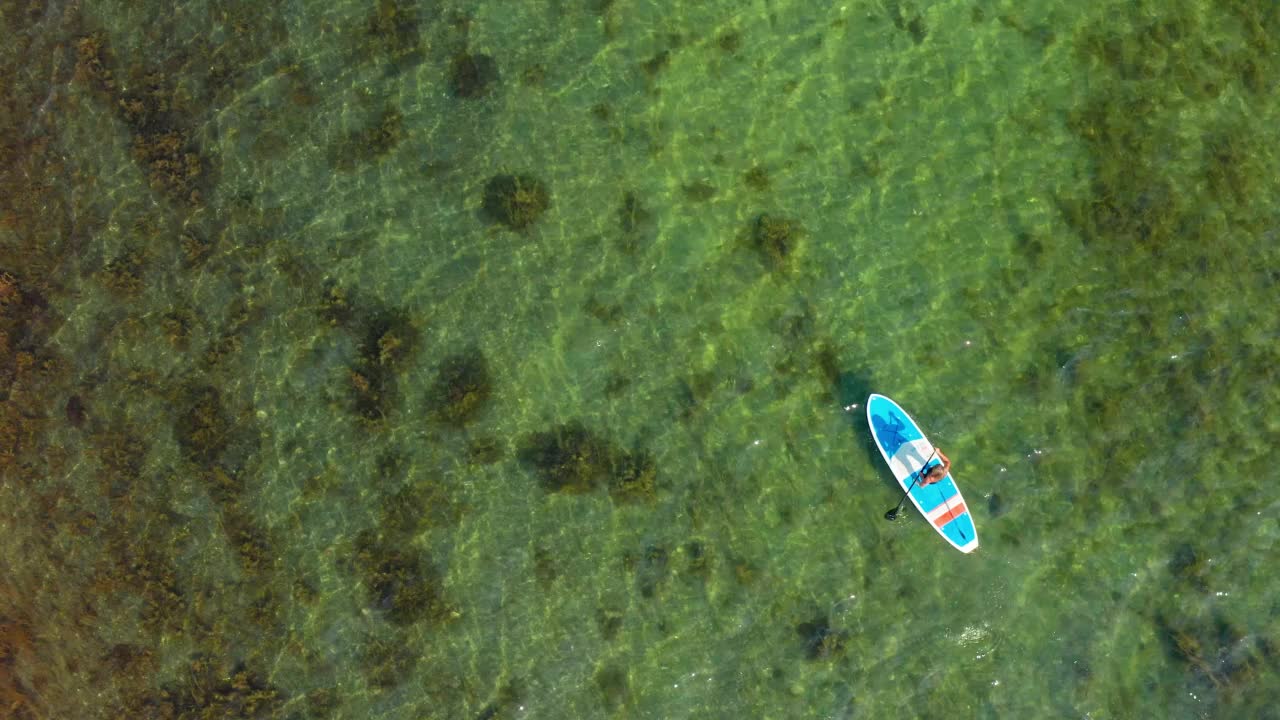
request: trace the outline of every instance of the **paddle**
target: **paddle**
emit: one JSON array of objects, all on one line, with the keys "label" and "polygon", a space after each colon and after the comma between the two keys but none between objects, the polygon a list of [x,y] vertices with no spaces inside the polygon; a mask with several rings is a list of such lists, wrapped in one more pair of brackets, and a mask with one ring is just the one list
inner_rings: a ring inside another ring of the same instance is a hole
[{"label": "paddle", "polygon": [[936,446],[933,451],[923,464],[921,470],[913,473],[914,477],[912,482],[895,508],[888,511],[884,514],[885,519],[891,521],[895,520],[898,512],[914,487],[923,474],[929,463],[937,453]]}]

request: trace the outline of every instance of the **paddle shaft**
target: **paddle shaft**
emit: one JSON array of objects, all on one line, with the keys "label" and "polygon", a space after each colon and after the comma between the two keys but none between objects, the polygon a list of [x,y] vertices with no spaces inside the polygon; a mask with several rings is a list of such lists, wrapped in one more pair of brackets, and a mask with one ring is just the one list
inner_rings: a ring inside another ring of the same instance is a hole
[{"label": "paddle shaft", "polygon": [[914,477],[911,483],[897,505],[893,510],[886,514],[886,518],[893,519],[905,501],[916,484],[923,475],[929,463],[937,453],[937,447],[935,446],[933,451],[929,457],[924,461],[920,470],[913,473]]}]

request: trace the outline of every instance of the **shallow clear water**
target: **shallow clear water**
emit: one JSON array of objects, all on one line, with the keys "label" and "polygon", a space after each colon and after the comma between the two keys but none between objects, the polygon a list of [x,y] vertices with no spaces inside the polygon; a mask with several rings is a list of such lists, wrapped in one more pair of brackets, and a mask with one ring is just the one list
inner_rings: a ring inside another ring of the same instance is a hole
[{"label": "shallow clear water", "polygon": [[[1271,492],[1280,328],[1273,309],[1280,272],[1278,9],[1248,2],[1134,4],[700,3],[678,8],[623,0],[445,4],[402,1],[260,4],[210,0],[171,8],[114,3],[6,7],[0,255],[4,365],[0,619],[0,698],[17,717],[531,718],[1214,717],[1269,717],[1280,698],[1280,594],[1269,558],[1280,532]],[[866,433],[862,403],[872,390],[895,397],[951,457],[983,543],[972,557],[953,552],[914,514],[882,519],[900,495]],[[491,197],[496,176],[514,176],[523,199]]]}]

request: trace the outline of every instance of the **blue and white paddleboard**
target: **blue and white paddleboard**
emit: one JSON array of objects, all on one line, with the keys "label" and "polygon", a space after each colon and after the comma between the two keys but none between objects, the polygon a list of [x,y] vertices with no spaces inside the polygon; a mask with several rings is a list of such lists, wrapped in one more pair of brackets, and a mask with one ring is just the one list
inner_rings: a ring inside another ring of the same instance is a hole
[{"label": "blue and white paddleboard", "polygon": [[[871,432],[884,459],[905,493],[921,471],[941,463],[931,444],[908,414],[892,400],[882,395],[872,393],[867,400],[867,417]],[[973,552],[979,544],[972,516],[949,472],[941,481],[925,486],[916,483],[909,493],[911,501],[937,531],[954,547],[964,553]]]}]

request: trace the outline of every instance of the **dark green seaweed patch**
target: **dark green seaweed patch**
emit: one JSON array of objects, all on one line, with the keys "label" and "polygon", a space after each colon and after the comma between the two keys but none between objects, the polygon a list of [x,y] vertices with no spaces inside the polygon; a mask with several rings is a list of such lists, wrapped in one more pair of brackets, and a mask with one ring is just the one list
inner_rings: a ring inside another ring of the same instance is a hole
[{"label": "dark green seaweed patch", "polygon": [[397,108],[388,107],[369,125],[351,132],[337,147],[334,158],[334,164],[337,169],[347,171],[355,169],[360,163],[375,161],[386,157],[406,136],[401,112]]},{"label": "dark green seaweed patch", "polygon": [[768,170],[764,167],[759,165],[754,165],[743,174],[743,182],[750,189],[763,192],[769,189],[771,182]]},{"label": "dark green seaweed patch", "polygon": [[651,213],[645,209],[636,194],[628,191],[624,196],[623,201],[618,210],[619,223],[623,232],[628,234],[636,232],[640,227],[651,221]]},{"label": "dark green seaweed patch", "polygon": [[625,502],[650,500],[656,495],[656,467],[652,456],[639,450],[628,452],[615,452],[612,470],[609,480],[608,490],[614,499]]},{"label": "dark green seaweed patch", "polygon": [[466,351],[444,358],[429,393],[428,403],[433,417],[439,422],[456,427],[462,427],[473,421],[486,406],[492,394],[492,381],[487,362],[479,349],[474,347]]},{"label": "dark green seaweed patch", "polygon": [[348,385],[355,414],[363,420],[376,422],[384,419],[389,415],[393,407],[395,379],[386,367],[364,363],[359,363],[348,370]]},{"label": "dark green seaweed patch", "polygon": [[[1095,336],[1078,324],[1074,331],[1050,328],[1039,346],[1060,345],[1073,359],[1063,369],[1078,403],[1091,419],[1083,429],[1109,472],[1090,485],[1081,502],[1095,507],[1146,459],[1140,448],[1153,441],[1170,442],[1169,434],[1217,435],[1222,447],[1238,443],[1224,423],[1213,427],[1215,417],[1224,417],[1237,388],[1266,381],[1268,363],[1250,363],[1256,348],[1240,340],[1244,328],[1268,321],[1248,304],[1220,320],[1202,314],[1204,291],[1229,286],[1245,294],[1265,290],[1268,283],[1257,249],[1267,247],[1275,213],[1259,205],[1259,198],[1274,197],[1278,170],[1271,138],[1258,131],[1258,119],[1266,112],[1268,96],[1255,94],[1256,72],[1261,69],[1273,82],[1280,69],[1276,38],[1280,32],[1280,14],[1254,3],[1224,1],[1203,6],[1185,2],[1166,3],[1155,13],[1148,4],[1114,4],[1108,16],[1078,31],[1073,47],[1090,74],[1089,94],[1067,113],[1067,125],[1087,154],[1089,175],[1076,192],[1062,192],[1056,199],[1062,218],[1097,266],[1094,285],[1111,284],[1093,297],[1110,297],[1110,311],[1133,318],[1106,340],[1110,346],[1129,348],[1123,375],[1100,371],[1101,364],[1061,340],[1060,335]],[[1133,408],[1185,408],[1168,416],[1155,439],[1133,430]],[[1203,332],[1177,337],[1164,318],[1184,316],[1205,322]],[[1131,378],[1159,378],[1151,383],[1134,384]],[[1039,252],[1050,253],[1058,248],[1048,242]],[[1172,286],[1160,278],[1180,278]]]},{"label": "dark green seaweed patch", "polygon": [[642,598],[654,598],[665,585],[670,575],[670,556],[668,551],[660,545],[652,544],[645,548],[639,556],[629,555],[624,558],[624,564],[634,574],[636,587]]},{"label": "dark green seaweed patch", "polygon": [[188,459],[201,465],[210,465],[220,457],[229,444],[233,426],[229,415],[222,404],[220,393],[215,387],[205,385],[196,387],[188,391],[186,408],[179,416],[174,427],[175,437],[180,448]]},{"label": "dark green seaweed patch", "polygon": [[491,465],[501,460],[505,454],[505,447],[497,438],[489,437],[480,437],[469,440],[467,447],[467,459],[473,465]]},{"label": "dark green seaweed patch", "polygon": [[682,184],[682,191],[685,198],[690,201],[695,202],[704,202],[713,198],[717,192],[717,188],[705,181],[700,180],[690,183]]},{"label": "dark green seaweed patch", "polygon": [[[271,533],[241,510],[258,434],[202,362],[235,354],[258,310],[236,311],[221,328],[200,326],[226,307],[217,305],[198,315],[189,309],[194,277],[180,277],[212,252],[213,238],[235,238],[216,270],[235,281],[246,263],[261,260],[263,229],[253,202],[203,209],[221,163],[201,149],[211,109],[224,108],[243,77],[270,77],[282,25],[240,1],[221,2],[202,30],[182,38],[172,17],[157,17],[143,49],[113,57],[105,33],[85,31],[96,15],[71,9],[57,15],[60,33],[41,32],[44,4],[0,11],[0,23],[16,44],[0,68],[6,110],[0,113],[0,215],[8,250],[0,282],[0,469],[27,491],[5,496],[13,516],[31,509],[29,553],[0,584],[5,609],[0,628],[0,707],[16,718],[75,717],[85,703],[42,679],[39,669],[57,663],[59,644],[29,643],[25,636],[51,639],[62,625],[101,629],[103,617],[128,626],[127,637],[88,631],[77,636],[75,659],[84,694],[105,699],[93,712],[133,717],[225,719],[283,717],[285,698],[251,658],[264,656],[284,634],[278,605]],[[119,300],[97,307],[70,345],[50,342],[78,288],[98,280]],[[129,173],[103,162],[101,144],[80,142],[90,135],[111,137],[121,129]],[[145,314],[131,302],[163,274],[171,310]],[[196,518],[183,515],[194,476],[215,503]],[[214,651],[182,663],[182,647],[166,647],[165,639],[182,636]],[[250,585],[222,579],[221,552],[256,581]],[[157,338],[155,350],[107,362],[114,349]],[[59,581],[26,599],[15,591],[43,573]],[[73,447],[52,437],[64,417],[81,430]],[[64,481],[83,450],[87,485],[73,487]],[[109,219],[126,241],[120,249],[103,234]],[[210,351],[191,347],[210,337]],[[100,260],[67,264],[81,255]],[[271,627],[245,627],[266,620]]]},{"label": "dark green seaweed patch", "polygon": [[406,312],[398,309],[388,309],[374,312],[365,325],[365,335],[360,350],[361,357],[365,362],[396,370],[403,369],[413,357],[418,347],[420,338],[419,333]]},{"label": "dark green seaweed patch", "polygon": [[[1091,151],[1093,176],[1089,197],[1060,201],[1064,217],[1085,242],[1121,247],[1136,245],[1149,250],[1179,244],[1204,226],[1205,195],[1230,209],[1238,207],[1244,212],[1228,213],[1238,224],[1255,214],[1245,206],[1274,175],[1256,161],[1260,139],[1241,133],[1232,113],[1209,113],[1202,129],[1205,186],[1182,188],[1174,185],[1176,167],[1166,160],[1168,145],[1182,142],[1169,117],[1184,114],[1190,106],[1215,102],[1229,86],[1237,86],[1249,102],[1259,89],[1258,74],[1273,78],[1280,69],[1274,39],[1280,31],[1280,16],[1253,3],[1225,1],[1212,13],[1202,16],[1195,6],[1174,3],[1159,13],[1136,12],[1129,16],[1130,30],[1121,35],[1112,21],[1085,29],[1077,39],[1077,49],[1087,62],[1109,69],[1111,74],[1098,73],[1096,88],[1084,105],[1070,113],[1069,125]],[[1233,25],[1243,30],[1245,43],[1233,44],[1212,40]]]},{"label": "dark green seaweed patch", "polygon": [[483,97],[489,94],[500,79],[497,63],[491,56],[480,53],[460,52],[451,59],[448,75],[450,91],[454,97],[465,99],[474,99]]},{"label": "dark green seaweed patch", "polygon": [[1217,699],[1229,705],[1238,699],[1239,692],[1277,670],[1276,649],[1266,637],[1245,633],[1231,623],[1219,612],[1215,612],[1207,619],[1185,618],[1174,619],[1158,613],[1154,619],[1156,632],[1170,658],[1181,665],[1190,676],[1192,687],[1202,692],[1216,689],[1220,694]]},{"label": "dark green seaweed patch", "polygon": [[273,569],[277,556],[267,531],[261,527],[246,513],[237,506],[224,507],[222,524],[226,533],[228,542],[235,551],[240,561],[242,570],[248,575],[255,576]]},{"label": "dark green seaweed patch", "polygon": [[662,50],[641,64],[642,70],[651,78],[669,66],[671,54],[669,50]]},{"label": "dark green seaweed patch", "polygon": [[601,696],[602,701],[607,709],[612,712],[627,704],[630,692],[627,674],[619,667],[611,665],[600,668],[595,674],[594,678],[596,686]]},{"label": "dark green seaweed patch", "polygon": [[788,218],[767,214],[761,214],[752,223],[749,230],[749,238],[752,245],[757,251],[768,268],[775,271],[785,270],[796,251],[804,230],[799,222]]},{"label": "dark green seaweed patch", "polygon": [[127,248],[108,260],[100,274],[101,281],[106,288],[117,294],[126,298],[132,298],[140,295],[144,287],[144,277],[147,265],[144,253],[134,248]]},{"label": "dark green seaweed patch", "polygon": [[696,539],[686,542],[681,549],[685,564],[685,572],[690,576],[704,580],[708,578],[712,565],[712,556],[707,543],[701,540]]},{"label": "dark green seaweed patch", "polygon": [[[1042,24],[1028,25],[1020,16],[1008,14],[999,15],[998,21],[1004,26],[1014,30],[1025,38],[1038,44],[1042,47],[1047,47],[1057,41],[1056,33],[1047,25]],[[974,21],[979,22],[980,18]],[[975,7],[975,11],[980,10]]]},{"label": "dark green seaweed patch", "polygon": [[633,253],[652,241],[657,231],[657,223],[651,211],[646,208],[636,193],[629,191],[624,194],[622,202],[617,211],[619,226],[622,232],[620,247],[624,252]]},{"label": "dark green seaweed patch", "polygon": [[158,72],[145,73],[138,77],[120,78],[103,32],[78,38],[76,76],[127,124],[132,134],[132,156],[146,174],[153,189],[174,200],[193,205],[200,202],[209,184],[206,169],[208,165],[191,137],[192,120],[178,112],[173,103],[176,93],[165,76]]},{"label": "dark green seaweed patch", "polygon": [[589,492],[599,487],[605,487],[616,500],[621,502],[642,501],[652,499],[656,492],[656,466],[651,456],[643,451],[624,451],[589,431],[579,421],[572,421],[546,431],[529,435],[521,442],[518,456],[521,462],[534,470],[545,491],[575,494]]},{"label": "dark green seaweed patch", "polygon": [[358,356],[348,372],[348,386],[356,415],[364,420],[377,421],[384,419],[393,409],[397,395],[397,373],[407,366],[416,354],[420,341],[420,334],[407,312],[399,309],[378,308],[364,313],[352,307],[345,293],[335,287],[329,287],[320,312],[334,323],[346,323],[347,329],[362,336]]},{"label": "dark green seaweed patch", "polygon": [[331,280],[326,280],[318,308],[318,314],[323,321],[332,326],[347,326],[355,319],[355,310],[351,302],[349,291],[344,287]]},{"label": "dark green seaweed patch", "polygon": [[360,666],[362,672],[373,687],[381,689],[393,688],[401,684],[411,676],[418,663],[419,655],[408,643],[401,641],[390,641],[383,639],[373,639],[362,649]]},{"label": "dark green seaweed patch", "polygon": [[898,30],[909,33],[914,43],[918,45],[922,43],[926,37],[928,32],[924,24],[922,15],[911,7],[904,9],[901,4],[895,0],[889,0],[886,6],[893,24]]},{"label": "dark green seaweed patch", "polygon": [[380,527],[389,532],[410,538],[427,528],[454,526],[462,516],[463,509],[450,495],[447,487],[438,479],[427,480],[418,480],[384,499],[382,503]]},{"label": "dark green seaweed patch", "polygon": [[612,448],[604,441],[592,434],[579,422],[573,421],[547,431],[533,434],[525,438],[518,453],[519,461],[534,468],[544,489],[550,492],[583,493],[595,489],[608,476],[611,460]]},{"label": "dark green seaweed patch", "polygon": [[483,190],[482,211],[485,217],[491,221],[504,225],[513,230],[525,230],[535,223],[551,205],[551,198],[544,184],[533,176],[502,174],[494,176],[487,181]]},{"label": "dark green seaweed patch", "polygon": [[717,37],[716,43],[720,50],[727,54],[734,54],[742,47],[742,35],[740,31],[736,30],[730,30],[723,33]]},{"label": "dark green seaweed patch", "polygon": [[381,453],[376,462],[377,479],[381,486],[394,486],[400,484],[408,473],[410,465],[409,460],[403,452],[392,448]]},{"label": "dark green seaweed patch", "polygon": [[83,427],[89,416],[84,400],[78,395],[71,395],[67,400],[64,406],[64,414],[69,424],[73,427],[79,428]]},{"label": "dark green seaweed patch", "polygon": [[820,615],[808,621],[800,623],[795,626],[796,633],[802,638],[805,657],[810,660],[827,660],[837,658],[845,653],[848,636],[847,632],[834,629],[831,625],[830,620],[824,615]]},{"label": "dark green seaweed patch", "polygon": [[104,528],[102,566],[94,573],[94,589],[101,594],[118,593],[142,599],[140,616],[148,625],[167,628],[180,627],[189,610],[187,598],[177,579],[177,567],[174,559],[162,551],[172,546],[174,531],[156,526],[147,510],[152,510],[144,504],[144,511],[136,513],[128,506]]},{"label": "dark green seaweed patch", "polygon": [[253,720],[278,717],[286,698],[280,690],[271,684],[259,673],[239,663],[228,667],[228,663],[214,661],[201,653],[192,656],[187,666],[180,675],[183,679],[178,683],[166,684],[159,693],[135,699],[128,703],[128,716],[137,717],[214,720]]},{"label": "dark green seaweed patch", "polygon": [[90,454],[98,459],[99,469],[98,475],[100,494],[115,501],[130,498],[143,478],[143,469],[149,448],[138,432],[126,424],[92,433],[90,440],[91,447]]},{"label": "dark green seaweed patch", "polygon": [[372,530],[365,530],[358,535],[355,542],[355,565],[362,578],[369,604],[391,623],[397,625],[410,625],[429,618],[442,619],[446,610],[440,595],[441,578],[425,556],[407,544],[381,538]]},{"label": "dark green seaweed patch", "polygon": [[366,31],[372,45],[386,55],[396,69],[401,69],[419,63],[423,56],[423,44],[420,35],[420,19],[414,2],[405,3],[398,0],[377,0],[376,5],[366,21]]},{"label": "dark green seaweed patch", "polygon": [[605,607],[597,608],[596,619],[596,625],[602,637],[607,641],[612,641],[616,639],[625,619],[624,611],[613,608]]},{"label": "dark green seaweed patch", "polygon": [[615,302],[607,302],[601,301],[598,297],[593,295],[586,300],[583,305],[583,309],[591,316],[604,323],[611,324],[615,324],[623,318],[624,312],[623,307],[619,304]]}]

